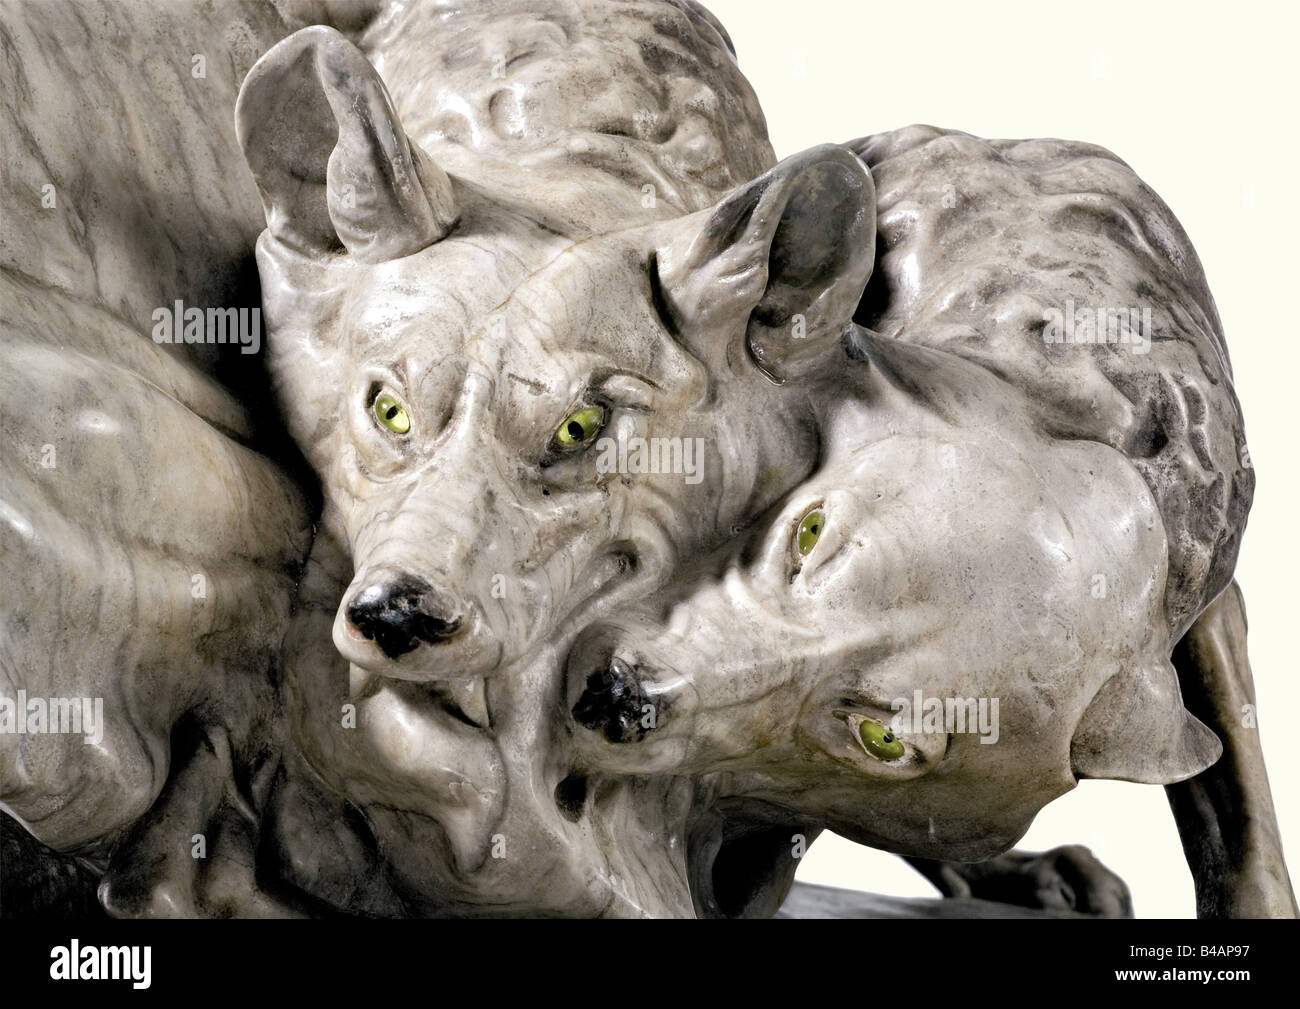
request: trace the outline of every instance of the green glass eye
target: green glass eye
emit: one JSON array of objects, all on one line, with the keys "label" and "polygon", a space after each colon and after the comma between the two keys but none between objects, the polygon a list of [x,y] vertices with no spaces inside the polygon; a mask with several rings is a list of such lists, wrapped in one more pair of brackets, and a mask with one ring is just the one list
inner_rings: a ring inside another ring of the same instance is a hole
[{"label": "green glass eye", "polygon": [[572,448],[584,445],[592,440],[603,426],[605,421],[605,413],[602,407],[594,406],[580,409],[569,415],[556,430],[554,440],[562,448]]},{"label": "green glass eye", "polygon": [[406,410],[396,398],[388,393],[383,393],[376,398],[373,407],[374,413],[379,422],[387,429],[397,434],[406,434],[410,429],[410,420]]},{"label": "green glass eye", "polygon": [[807,514],[800,522],[797,535],[797,547],[800,555],[805,556],[814,548],[825,525],[825,515],[820,509],[815,509]]},{"label": "green glass eye", "polygon": [[869,753],[881,760],[888,761],[895,760],[904,755],[905,750],[903,745],[888,728],[875,721],[864,719],[859,726],[858,732],[863,744]]}]

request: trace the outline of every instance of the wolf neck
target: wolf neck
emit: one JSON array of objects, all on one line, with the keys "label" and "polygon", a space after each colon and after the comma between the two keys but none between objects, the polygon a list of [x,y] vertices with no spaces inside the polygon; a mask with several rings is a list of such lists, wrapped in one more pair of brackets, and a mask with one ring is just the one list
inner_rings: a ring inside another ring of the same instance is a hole
[{"label": "wolf neck", "polygon": [[997,422],[1003,424],[1012,413],[1004,405],[1019,398],[1017,391],[979,364],[950,353],[883,336],[855,325],[845,341],[845,356],[812,380],[823,387],[812,398],[819,428],[828,446],[857,447],[901,433],[941,432],[970,425],[984,426],[996,423],[989,403],[1003,404]]}]

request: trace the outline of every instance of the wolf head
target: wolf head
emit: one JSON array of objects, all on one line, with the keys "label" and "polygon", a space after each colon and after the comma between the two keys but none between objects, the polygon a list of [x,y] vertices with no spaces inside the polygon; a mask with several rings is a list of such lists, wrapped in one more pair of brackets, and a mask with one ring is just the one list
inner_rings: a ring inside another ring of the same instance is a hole
[{"label": "wolf head", "polygon": [[490,675],[557,630],[592,618],[663,583],[681,556],[714,547],[806,477],[819,456],[818,413],[800,379],[837,353],[874,259],[874,190],[863,164],[838,146],[819,147],[791,158],[701,212],[666,220],[656,213],[601,235],[575,239],[529,208],[527,178],[508,207],[464,176],[449,176],[407,138],[378,75],[361,52],[331,29],[311,28],[290,37],[266,55],[245,81],[237,114],[240,139],[264,199],[269,227],[257,244],[272,369],[293,434],[322,478],[326,525],[350,549],[356,571],[335,620],[334,643],[355,666],[398,679],[433,680]]},{"label": "wolf head", "polygon": [[566,695],[580,768],[591,774],[725,776],[734,793],[781,806],[872,847],[931,857],[985,858],[1007,849],[1024,833],[1037,811],[1086,776],[1169,784],[1201,772],[1220,755],[1216,736],[1184,709],[1160,621],[1168,547],[1155,502],[1128,461],[1105,445],[1043,438],[1031,428],[1025,403],[987,371],[953,356],[870,336],[864,340],[871,375],[849,429],[827,425],[822,466],[741,536],[688,568],[661,593],[583,630],[568,654]]}]

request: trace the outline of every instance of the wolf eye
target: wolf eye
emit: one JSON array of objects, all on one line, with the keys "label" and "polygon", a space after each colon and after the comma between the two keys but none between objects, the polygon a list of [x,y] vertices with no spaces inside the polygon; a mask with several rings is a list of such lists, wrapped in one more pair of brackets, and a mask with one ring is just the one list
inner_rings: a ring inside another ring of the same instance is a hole
[{"label": "wolf eye", "polygon": [[897,760],[905,755],[906,749],[902,741],[898,739],[891,728],[874,719],[854,711],[836,708],[832,713],[837,719],[842,720],[859,745],[871,756],[884,762],[889,762]]},{"label": "wolf eye", "polygon": [[382,426],[396,434],[406,434],[410,429],[410,419],[404,406],[392,395],[388,393],[382,393],[374,400],[373,409],[376,418]]},{"label": "wolf eye", "polygon": [[799,523],[796,540],[797,550],[802,557],[809,554],[816,544],[825,524],[825,517],[822,509],[815,509],[806,515]]},{"label": "wolf eye", "polygon": [[554,442],[560,449],[571,449],[587,445],[599,432],[605,424],[605,410],[597,405],[573,411],[560,425],[554,435]]},{"label": "wolf eye", "polygon": [[903,743],[897,739],[889,728],[873,720],[865,719],[859,724],[858,734],[865,749],[872,755],[883,761],[893,761],[904,755],[905,749]]}]

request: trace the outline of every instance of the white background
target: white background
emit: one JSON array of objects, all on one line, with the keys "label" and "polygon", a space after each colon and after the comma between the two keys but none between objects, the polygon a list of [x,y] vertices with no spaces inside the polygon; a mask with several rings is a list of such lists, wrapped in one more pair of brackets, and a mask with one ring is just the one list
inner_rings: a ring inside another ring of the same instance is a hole
[{"label": "white background", "polygon": [[[778,159],[822,142],[842,141],[919,122],[997,138],[1060,137],[1101,144],[1126,161],[1173,208],[1201,257],[1224,324],[1257,477],[1256,497],[1237,572],[1247,603],[1260,725],[1284,842],[1300,854],[1300,785],[1295,774],[1300,745],[1300,695],[1289,633],[1295,628],[1297,485],[1294,445],[1300,357],[1293,321],[1300,214],[1296,199],[1298,66],[1296,5],[1279,3],[1163,4],[1094,0],[1086,4],[926,2],[871,3],[821,0],[704,0],[728,30],[765,111]],[[1193,888],[1162,788],[1091,780],[1043,811],[1020,846],[1039,850],[1070,842],[1085,843],[1129,883],[1139,917],[1194,917]],[[812,847],[798,874],[802,880],[907,896],[933,896],[934,890],[899,859],[826,835]]]}]

